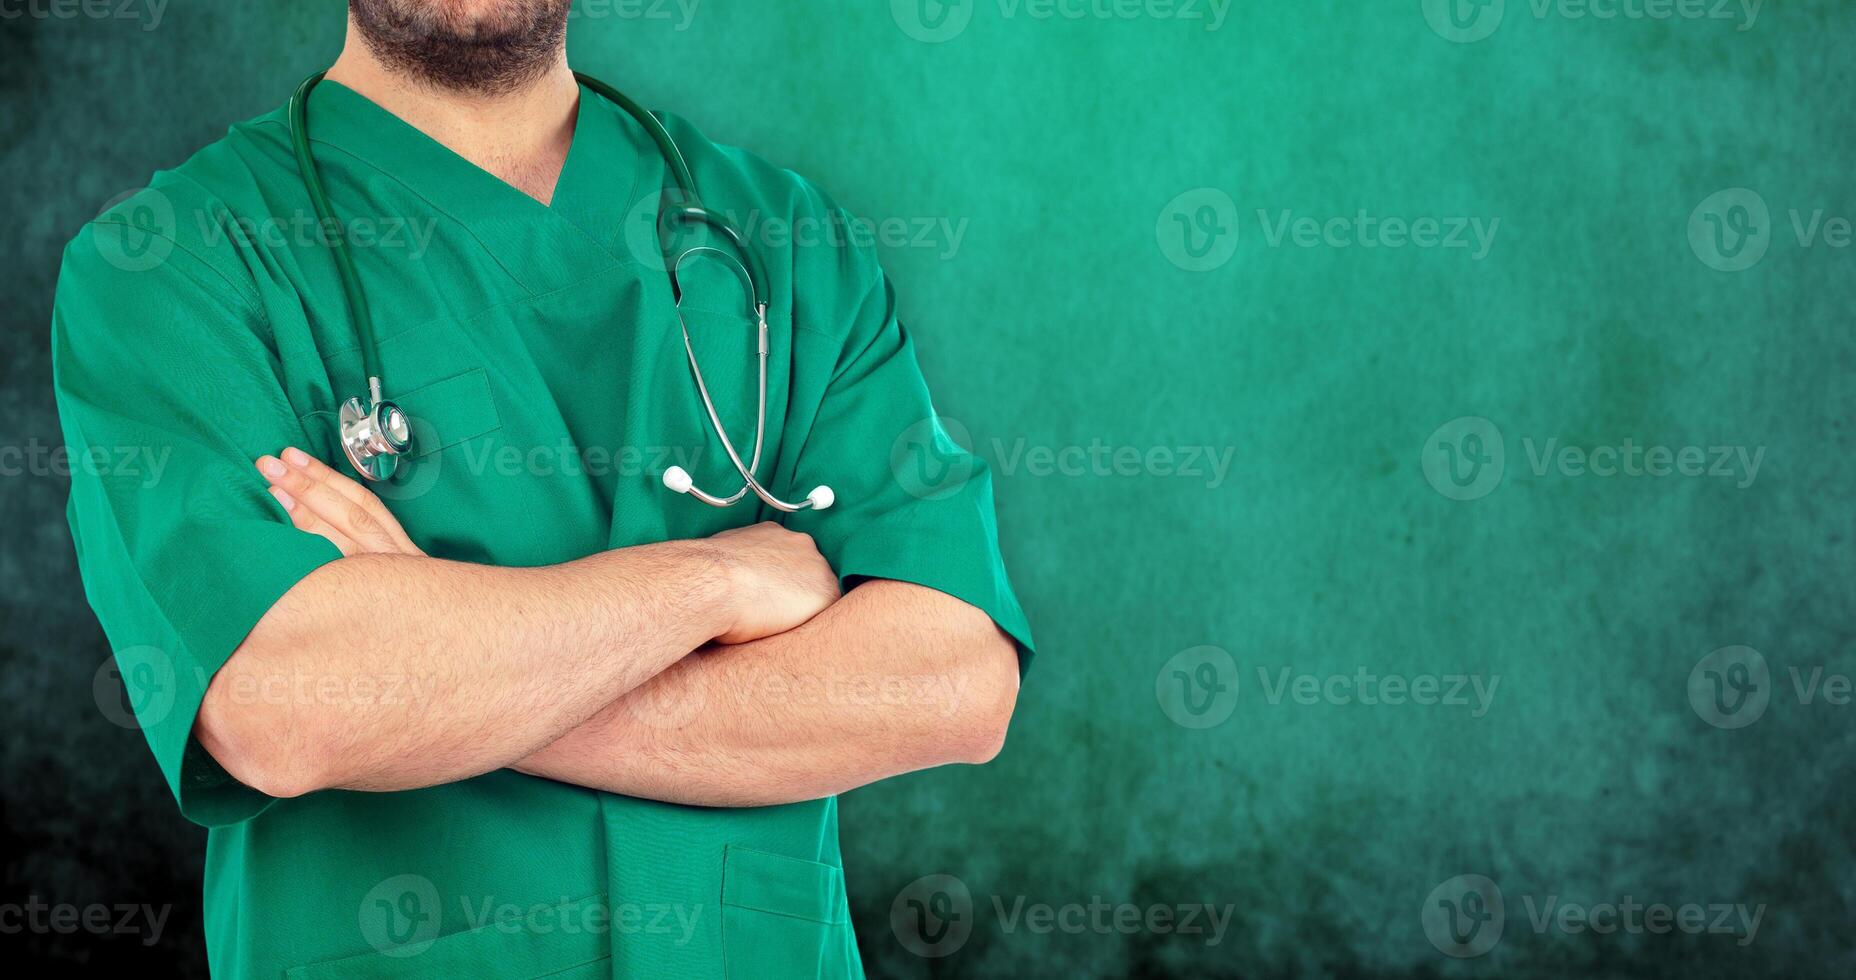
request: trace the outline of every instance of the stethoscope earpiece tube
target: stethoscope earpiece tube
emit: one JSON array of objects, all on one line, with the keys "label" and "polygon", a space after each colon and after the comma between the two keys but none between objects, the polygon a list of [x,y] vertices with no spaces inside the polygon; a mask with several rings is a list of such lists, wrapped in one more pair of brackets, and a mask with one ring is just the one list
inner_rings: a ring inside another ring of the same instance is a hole
[{"label": "stethoscope earpiece tube", "polygon": [[288,110],[291,139],[301,177],[318,219],[319,233],[328,240],[359,342],[368,395],[365,403],[359,398],[348,399],[338,414],[338,437],[345,454],[359,475],[371,481],[389,480],[397,468],[399,458],[411,449],[411,435],[402,410],[382,396],[384,385],[375,330],[353,260],[347,246],[346,230],[337,222],[314,162],[308,127],[308,104],[311,93],[326,73],[319,72],[306,79],[293,95]]},{"label": "stethoscope earpiece tube", "polygon": [[[762,456],[767,416],[767,387],[769,282],[761,256],[727,217],[704,206],[688,162],[664,125],[654,115],[616,89],[592,77],[575,72],[578,82],[621,108],[644,128],[659,150],[678,190],[678,201],[666,202],[659,216],[658,231],[691,372],[716,435],[744,482],[742,488],[724,499],[700,490],[684,468],[673,466],[662,476],[666,488],[716,507],[729,507],[751,492],[768,506],[788,514],[806,509],[826,510],[836,501],[829,486],[815,487],[802,503],[790,503],[773,496],[755,477]],[[359,342],[366,380],[367,399],[349,398],[337,413],[341,448],[360,475],[369,480],[389,480],[411,447],[411,431],[405,412],[385,398],[377,337],[342,226],[337,222],[314,162],[308,127],[308,104],[311,93],[326,73],[316,73],[303,82],[292,97],[288,110],[291,139],[299,170],[335,262]],[[692,256],[711,253],[730,259],[746,281],[750,298],[750,315],[758,330],[759,400],[753,460],[744,463],[732,443],[707,390],[682,311],[681,265]],[[700,224],[726,240],[732,251],[701,245],[676,254],[672,238],[675,223]]]},{"label": "stethoscope earpiece tube", "polygon": [[708,246],[700,246],[682,253],[669,265],[673,289],[677,296],[676,311],[690,369],[700,399],[716,435],[729,459],[743,479],[743,486],[729,497],[719,497],[696,488],[686,469],[673,466],[664,473],[665,486],[675,492],[687,494],[704,503],[717,507],[731,506],[751,492],[771,508],[787,513],[808,509],[824,510],[836,500],[829,487],[818,487],[801,503],[791,503],[774,496],[760,484],[754,475],[758,469],[763,450],[767,411],[767,369],[770,350],[765,306],[756,295],[752,301],[755,305],[750,315],[756,323],[759,385],[754,447],[751,462],[744,463],[729,437],[708,390],[681,307],[680,273],[683,263],[693,256],[711,252],[731,262],[744,277],[752,277],[751,270],[728,252]]}]

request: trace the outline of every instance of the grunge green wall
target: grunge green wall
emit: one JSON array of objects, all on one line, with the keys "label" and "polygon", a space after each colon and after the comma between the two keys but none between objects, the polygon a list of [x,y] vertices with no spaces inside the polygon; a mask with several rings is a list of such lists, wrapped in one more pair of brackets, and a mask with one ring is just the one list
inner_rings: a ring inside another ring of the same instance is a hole
[{"label": "grunge green wall", "polygon": [[[1852,727],[1851,511],[1856,199],[1856,6],[1805,2],[1463,0],[1457,22],[1440,2],[1035,0],[584,3],[569,35],[574,64],[816,181],[855,213],[893,224],[883,251],[942,410],[995,470],[1008,563],[1041,642],[1009,744],[996,764],[897,778],[844,799],[846,862],[867,964],[875,976],[1846,976],[1855,968]],[[339,48],[340,3],[172,1],[159,16],[0,20],[0,260],[1,444],[56,443],[46,330],[59,248],[101,206],[245,118],[270,109]],[[177,816],[139,738],[99,713],[90,682],[107,651],[77,589],[57,477],[12,472],[2,482],[7,901],[174,902],[169,934],[153,949],[120,937],[0,935],[0,948],[150,974],[199,971],[199,834]],[[1757,931],[1594,930],[1541,915],[1625,903],[1759,909]],[[1091,906],[1229,908],[1219,936],[1075,918]],[[1505,913],[1460,948],[1438,933],[1439,910],[1465,909],[1465,874],[1492,881]],[[925,935],[910,900],[946,913]],[[1037,927],[1036,906],[1081,930]]]}]

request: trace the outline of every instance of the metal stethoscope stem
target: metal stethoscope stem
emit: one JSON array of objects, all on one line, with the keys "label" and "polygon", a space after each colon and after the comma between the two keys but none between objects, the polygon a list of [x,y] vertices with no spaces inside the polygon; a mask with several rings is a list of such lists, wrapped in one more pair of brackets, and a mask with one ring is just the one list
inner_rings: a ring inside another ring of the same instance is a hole
[{"label": "metal stethoscope stem", "polygon": [[[757,330],[758,402],[754,447],[751,461],[745,464],[730,439],[707,387],[681,307],[681,289],[676,287],[677,317],[688,361],[697,390],[713,429],[729,459],[743,478],[744,485],[728,497],[720,497],[697,488],[689,474],[680,466],[671,466],[663,476],[664,485],[673,492],[684,493],[710,506],[724,508],[735,504],[751,491],[768,506],[786,514],[808,509],[825,510],[835,502],[835,495],[828,486],[815,487],[801,503],[791,503],[774,496],[759,483],[756,477],[763,450],[767,408],[767,378],[769,342],[765,305],[756,302],[753,312]],[[732,263],[746,279],[751,275],[744,265],[727,252],[703,245],[680,254],[670,270],[673,285],[679,282],[682,265],[693,255],[713,253]]]}]

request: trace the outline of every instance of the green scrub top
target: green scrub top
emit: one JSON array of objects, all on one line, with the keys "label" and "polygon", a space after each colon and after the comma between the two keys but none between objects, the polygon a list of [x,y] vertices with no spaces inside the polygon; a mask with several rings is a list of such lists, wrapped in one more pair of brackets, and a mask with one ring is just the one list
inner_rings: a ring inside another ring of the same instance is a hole
[{"label": "green scrub top", "polygon": [[[210,963],[222,977],[547,976],[860,976],[848,915],[833,799],[762,809],[692,808],[606,794],[507,771],[416,791],[382,794],[331,791],[273,800],[231,779],[190,734],[206,685],[263,613],[300,578],[339,555],[325,540],[294,530],[252,463],[291,444],[337,463],[334,409],[361,388],[361,355],[331,254],[316,234],[281,109],[248,122],[86,226],[66,250],[53,322],[56,394],[74,471],[68,514],[88,598],[104,626],[150,746],[186,817],[209,827],[204,904]],[[309,105],[315,155],[339,218],[349,226],[389,390],[414,419],[415,451],[392,483],[375,487],[415,541],[432,556],[503,566],[542,566],[646,542],[694,538],[780,516],[759,505],[716,510],[659,485],[668,465],[682,464],[702,487],[727,494],[740,485],[696,396],[652,226],[667,172],[646,133],[618,108],[583,90],[570,154],[551,207],[537,203],[341,84],[323,82]],[[988,472],[941,430],[886,278],[847,218],[808,182],[667,118],[711,207],[727,211],[762,250],[772,283],[766,482],[790,500],[829,483],[837,506],[783,519],[811,536],[848,586],[872,577],[920,583],[982,608],[1030,654],[1031,635],[1001,563]],[[704,260],[688,274],[684,311],[711,392],[738,446],[751,447],[757,383],[754,336],[741,285],[722,263]],[[365,690],[328,691],[312,683],[264,696],[418,697],[418,677],[380,677]]]}]

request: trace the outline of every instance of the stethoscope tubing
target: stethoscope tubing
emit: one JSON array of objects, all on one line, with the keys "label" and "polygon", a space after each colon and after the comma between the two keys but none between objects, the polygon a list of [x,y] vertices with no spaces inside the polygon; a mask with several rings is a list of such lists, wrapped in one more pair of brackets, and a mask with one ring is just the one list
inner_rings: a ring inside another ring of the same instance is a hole
[{"label": "stethoscope tubing", "polygon": [[381,401],[384,382],[375,329],[352,256],[347,249],[346,230],[333,218],[334,212],[314,162],[307,121],[309,95],[327,72],[318,72],[306,78],[293,95],[288,109],[294,151],[306,190],[319,219],[320,234],[328,237],[351,317],[354,321],[360,348],[367,389],[373,402]]},{"label": "stethoscope tubing", "polygon": [[[766,425],[769,343],[766,317],[770,299],[765,268],[759,255],[726,216],[704,207],[692,172],[680,148],[656,116],[607,83],[575,71],[576,81],[620,107],[644,128],[658,148],[681,197],[677,203],[666,203],[658,219],[659,246],[667,257],[672,250],[670,236],[675,221],[703,224],[729,241],[736,254],[705,245],[683,251],[667,268],[687,357],[704,408],[727,455],[744,481],[741,489],[723,498],[696,488],[686,471],[674,466],[664,474],[665,486],[715,507],[733,506],[751,492],[770,508],[786,513],[830,507],[834,499],[829,487],[819,486],[800,503],[785,502],[768,491],[755,476],[762,458]],[[746,280],[757,333],[759,394],[753,458],[745,465],[728,435],[706,385],[682,311],[681,266],[691,256],[711,251],[732,261]],[[342,227],[338,223],[313,158],[307,117],[310,94],[327,73],[319,72],[304,80],[292,97],[287,111],[293,150],[306,189],[330,247],[359,342],[369,401],[364,405],[354,398],[355,432],[346,420],[340,424],[341,441],[357,471],[369,479],[385,479],[410,443],[403,434],[396,449],[379,449],[377,440],[363,439],[362,418],[371,419],[376,429],[396,428],[381,423],[405,419],[397,407],[383,398],[385,386],[374,325]]]}]

